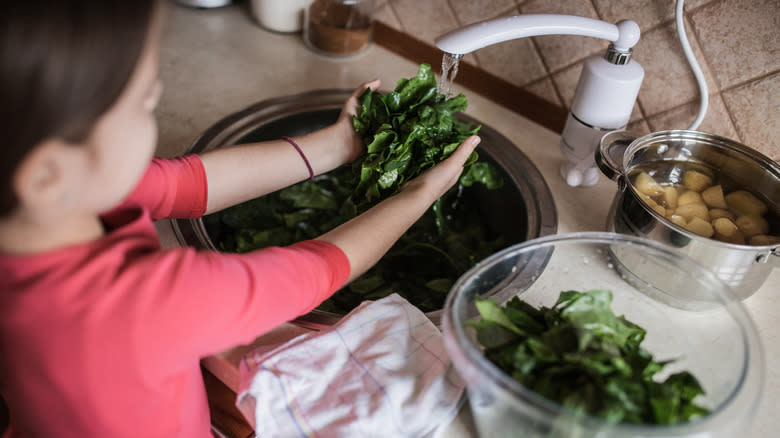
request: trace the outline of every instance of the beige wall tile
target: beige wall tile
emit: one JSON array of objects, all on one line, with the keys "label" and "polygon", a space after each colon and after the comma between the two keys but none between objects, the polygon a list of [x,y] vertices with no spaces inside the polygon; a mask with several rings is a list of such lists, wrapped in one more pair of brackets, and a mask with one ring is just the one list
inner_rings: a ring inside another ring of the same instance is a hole
[{"label": "beige wall tile", "polygon": [[571,106],[583,65],[582,61],[578,63],[556,73],[552,75],[553,82],[558,92],[563,100],[563,104],[564,108],[569,109]]},{"label": "beige wall tile", "polygon": [[528,85],[524,89],[535,95],[544,99],[547,101],[559,106],[562,106],[561,102],[556,92],[551,79],[548,77]]},{"label": "beige wall tile", "polygon": [[[605,49],[609,43],[595,38],[565,35],[555,36],[546,36],[534,37],[543,55],[544,61],[551,72],[555,72],[579,61],[591,54]],[[522,4],[520,9],[523,14],[562,14],[582,16],[594,19],[598,18],[590,0],[531,0]]]},{"label": "beige wall tile", "polygon": [[723,92],[723,98],[735,121],[737,130],[743,143],[758,150],[776,161],[780,161],[780,119],[778,115],[780,111],[780,73],[776,73],[767,77]]},{"label": "beige wall tile", "polygon": [[692,14],[693,25],[697,33],[704,52],[711,63],[711,67],[723,90],[750,79],[780,70],[780,5],[777,0],[730,0],[711,3]]},{"label": "beige wall tile", "polygon": [[650,29],[674,17],[675,9],[675,1],[653,0],[593,0],[594,5],[599,15],[603,20],[611,23],[615,23],[621,20],[632,20],[638,23],[642,31]]},{"label": "beige wall tile", "polygon": [[631,123],[644,119],[644,115],[638,103],[639,102],[635,103],[631,114],[629,119],[629,123]]},{"label": "beige wall tile", "polygon": [[510,11],[517,13],[515,0],[450,0],[449,2],[452,7],[459,22],[464,25],[500,16]]},{"label": "beige wall tile", "polygon": [[[629,19],[635,21],[639,24],[643,32],[675,18],[676,8],[676,1],[672,0],[593,0],[596,9],[600,17],[604,20],[613,23],[622,20]],[[702,5],[721,0],[687,0],[684,5],[684,12],[689,13]]]},{"label": "beige wall tile", "polygon": [[[695,130],[718,135],[739,141],[740,139],[722,99],[717,92],[709,96],[709,102],[705,117],[700,126]],[[658,131],[672,129],[687,129],[698,115],[699,107],[699,101],[692,103],[686,104],[648,119],[648,123],[653,131]]]},{"label": "beige wall tile", "polygon": [[380,21],[395,29],[399,30],[403,30],[401,23],[392,8],[389,4],[385,3],[383,6],[378,7],[373,17],[375,20]]},{"label": "beige wall tile", "polygon": [[626,129],[631,132],[642,135],[648,134],[652,132],[646,120],[642,119],[644,120],[639,120],[628,124]]},{"label": "beige wall tile", "polygon": [[444,33],[459,27],[453,12],[446,0],[392,0],[390,4],[398,17],[403,27],[404,31],[422,40],[432,44],[435,38]]},{"label": "beige wall tile", "polygon": [[537,52],[530,38],[522,38],[488,46],[473,53],[482,68],[518,86],[523,86],[545,77],[547,73]]},{"label": "beige wall tile", "polygon": [[[697,82],[683,53],[678,39],[674,22],[671,22],[648,32],[641,38],[634,51],[634,59],[638,61],[645,71],[645,77],[639,93],[639,101],[647,116],[651,116],[697,99],[699,94]],[[710,91],[716,91],[717,87],[714,81],[695,38],[689,32],[689,39],[695,55],[704,73]]]}]

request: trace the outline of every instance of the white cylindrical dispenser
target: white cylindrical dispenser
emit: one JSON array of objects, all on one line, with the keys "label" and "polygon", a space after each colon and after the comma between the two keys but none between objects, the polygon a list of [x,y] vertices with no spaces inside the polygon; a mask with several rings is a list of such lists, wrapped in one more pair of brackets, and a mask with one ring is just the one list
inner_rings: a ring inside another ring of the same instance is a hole
[{"label": "white cylindrical dispenser", "polygon": [[624,128],[629,121],[644,75],[644,69],[635,61],[630,59],[631,48],[639,39],[639,31],[634,22],[628,21],[618,23],[621,35],[615,43],[611,44],[605,56],[592,56],[585,61],[561,138],[561,151],[566,160],[561,167],[561,175],[570,186],[591,186],[597,182],[599,173],[596,167],[594,154],[601,137],[608,131]]}]

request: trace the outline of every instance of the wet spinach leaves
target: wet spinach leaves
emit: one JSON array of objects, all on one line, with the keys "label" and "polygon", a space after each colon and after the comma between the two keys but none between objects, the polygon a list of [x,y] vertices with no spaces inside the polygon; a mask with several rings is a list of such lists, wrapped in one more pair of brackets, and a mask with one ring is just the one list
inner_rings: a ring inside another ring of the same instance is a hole
[{"label": "wet spinach leaves", "polygon": [[563,291],[554,306],[536,308],[514,296],[503,308],[490,298],[476,297],[475,303],[482,319],[468,323],[475,328],[478,342],[483,346],[485,356],[522,385],[578,413],[599,416],[613,423],[675,424],[706,415],[709,411],[693,401],[705,392],[697,379],[688,371],[680,371],[660,380],[659,373],[673,361],[656,361],[651,354],[640,346],[646,335],[645,330],[621,316],[616,316],[611,309],[612,293],[606,290],[592,290],[587,292]]}]

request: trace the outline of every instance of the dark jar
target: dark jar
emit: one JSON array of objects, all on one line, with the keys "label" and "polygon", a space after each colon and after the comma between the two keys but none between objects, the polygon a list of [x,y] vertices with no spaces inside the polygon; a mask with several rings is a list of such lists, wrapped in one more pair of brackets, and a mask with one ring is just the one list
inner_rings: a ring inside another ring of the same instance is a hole
[{"label": "dark jar", "polygon": [[318,52],[329,55],[344,56],[352,55],[362,51],[368,46],[372,38],[373,28],[372,14],[375,2],[371,0],[314,0],[306,11],[304,25],[304,40],[309,47]]}]

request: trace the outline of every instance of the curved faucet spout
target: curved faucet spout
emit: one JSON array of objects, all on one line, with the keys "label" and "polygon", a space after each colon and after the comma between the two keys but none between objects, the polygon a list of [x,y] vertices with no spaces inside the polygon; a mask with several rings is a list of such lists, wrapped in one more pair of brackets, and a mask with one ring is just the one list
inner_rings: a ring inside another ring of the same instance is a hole
[{"label": "curved faucet spout", "polygon": [[444,52],[455,55],[463,55],[490,45],[514,39],[532,36],[549,35],[574,35],[594,37],[611,41],[619,52],[629,52],[639,39],[639,26],[634,22],[628,20],[617,25],[594,19],[576,16],[552,14],[528,14],[499,18],[475,23],[439,36],[435,41],[436,46]]}]

